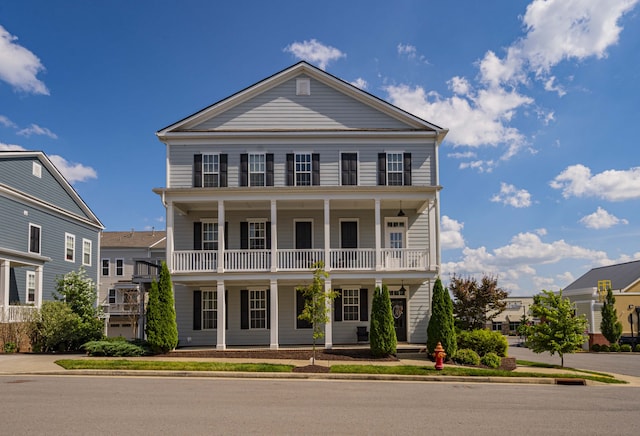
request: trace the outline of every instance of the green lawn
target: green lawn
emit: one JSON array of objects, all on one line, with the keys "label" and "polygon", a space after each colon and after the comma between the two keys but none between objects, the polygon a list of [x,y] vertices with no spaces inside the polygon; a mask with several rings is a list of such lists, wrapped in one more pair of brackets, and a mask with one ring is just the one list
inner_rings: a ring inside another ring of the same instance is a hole
[{"label": "green lawn", "polygon": [[251,372],[291,372],[294,367],[293,365],[258,363],[233,363],[211,362],[189,361],[168,361],[146,360],[108,359],[65,359],[54,362],[66,369],[90,369],[113,370],[152,370],[175,371],[228,371]]}]

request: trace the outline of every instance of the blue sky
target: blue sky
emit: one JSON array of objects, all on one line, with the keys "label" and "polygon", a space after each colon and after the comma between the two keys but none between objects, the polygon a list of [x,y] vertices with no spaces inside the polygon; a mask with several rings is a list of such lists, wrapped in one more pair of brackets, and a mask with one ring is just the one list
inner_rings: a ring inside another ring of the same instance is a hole
[{"label": "blue sky", "polygon": [[0,4],[0,149],[44,150],[109,230],[165,228],[164,209],[151,188],[165,186],[165,151],[154,132],[303,59],[365,90],[450,131],[440,148],[443,275],[481,276],[496,275],[500,285],[516,296],[563,288],[592,267],[640,259],[640,150],[636,133],[640,112],[640,0],[515,0],[438,2],[425,0],[301,2],[297,1],[70,1],[27,0]]}]

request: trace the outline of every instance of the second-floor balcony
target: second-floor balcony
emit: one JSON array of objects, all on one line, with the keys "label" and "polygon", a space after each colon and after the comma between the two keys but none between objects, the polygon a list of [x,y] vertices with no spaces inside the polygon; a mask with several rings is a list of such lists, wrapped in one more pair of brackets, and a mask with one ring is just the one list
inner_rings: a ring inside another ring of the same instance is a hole
[{"label": "second-floor balcony", "polygon": [[331,249],[326,251],[322,249],[280,249],[275,251],[275,266],[272,257],[272,250],[225,250],[224,255],[224,262],[218,263],[218,251],[204,250],[182,250],[173,252],[171,273],[215,272],[221,270],[227,272],[292,271],[307,271],[317,262],[324,262],[326,270],[393,271],[427,271],[432,269],[427,251],[423,249],[392,249],[384,248],[378,251],[369,248],[351,249]]}]

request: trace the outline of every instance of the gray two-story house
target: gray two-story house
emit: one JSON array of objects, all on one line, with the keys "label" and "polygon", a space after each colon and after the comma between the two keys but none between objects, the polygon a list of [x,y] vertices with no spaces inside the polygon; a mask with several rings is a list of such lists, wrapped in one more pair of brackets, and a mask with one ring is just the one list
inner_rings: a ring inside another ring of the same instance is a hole
[{"label": "gray two-story house", "polygon": [[43,301],[52,300],[58,278],[69,272],[84,268],[89,278],[98,284],[98,271],[99,235],[104,226],[43,152],[29,151],[2,151],[0,157],[0,322],[20,321],[22,311],[31,307],[39,307]]},{"label": "gray two-story house", "polygon": [[310,284],[312,264],[322,261],[329,275],[324,288],[337,292],[323,339],[325,348],[367,339],[373,290],[386,284],[390,290],[398,340],[423,344],[430,312],[432,286],[440,271],[438,147],[447,132],[303,61],[158,131],[156,136],[166,145],[167,163],[166,187],[154,189],[166,207],[167,261],[173,279],[180,346],[196,345],[218,347],[253,345],[273,348],[313,342],[310,326],[297,318],[305,304],[297,288]]}]

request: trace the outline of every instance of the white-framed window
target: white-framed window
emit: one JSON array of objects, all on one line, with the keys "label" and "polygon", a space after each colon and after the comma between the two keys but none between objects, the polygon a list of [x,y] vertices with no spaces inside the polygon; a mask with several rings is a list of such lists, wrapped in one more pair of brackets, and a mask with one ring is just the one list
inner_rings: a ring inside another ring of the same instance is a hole
[{"label": "white-framed window", "polygon": [[267,325],[267,290],[249,290],[249,311],[250,329],[266,329]]},{"label": "white-framed window", "polygon": [[295,186],[311,186],[312,182],[312,154],[308,153],[295,153]]},{"label": "white-framed window", "polygon": [[101,260],[101,275],[104,276],[109,276],[110,274],[110,260],[107,258]]},{"label": "white-framed window", "polygon": [[202,221],[202,250],[218,250],[218,223],[213,221]]},{"label": "white-framed window", "polygon": [[403,153],[387,153],[387,185],[403,185],[404,176],[403,159]]},{"label": "white-framed window", "polygon": [[83,239],[82,251],[82,261],[83,265],[87,266],[91,266],[92,262],[92,241],[88,239]]},{"label": "white-framed window", "polygon": [[40,163],[34,161],[32,165],[32,174],[36,177],[41,178],[42,176],[42,167]]},{"label": "white-framed window", "polygon": [[29,223],[29,253],[41,254],[41,226]]},{"label": "white-framed window", "polygon": [[26,271],[26,304],[35,303],[36,283],[36,273],[33,271]]},{"label": "white-framed window", "polygon": [[343,321],[359,321],[360,307],[360,289],[342,289],[342,295]]},{"label": "white-framed window", "polygon": [[116,266],[115,267],[116,271],[116,276],[123,276],[124,274],[124,259],[115,259]]},{"label": "white-framed window", "polygon": [[112,289],[114,288],[108,290],[108,303],[111,304],[116,304],[116,289]]},{"label": "white-framed window", "polygon": [[497,331],[501,332],[502,330],[502,322],[496,321],[492,321],[492,331]]},{"label": "white-framed window", "polygon": [[266,221],[250,221],[248,224],[248,235],[249,249],[266,249]]},{"label": "white-framed window", "polygon": [[202,154],[202,187],[219,187],[219,171],[220,167],[219,162],[219,154]]},{"label": "white-framed window", "polygon": [[249,186],[265,186],[265,170],[266,166],[265,161],[265,153],[257,154],[248,154],[248,166]]},{"label": "white-framed window", "polygon": [[202,330],[208,330],[217,329],[217,291],[213,290],[202,290]]},{"label": "white-framed window", "polygon": [[65,233],[65,260],[70,262],[74,262],[75,260],[75,235],[67,233]]}]

